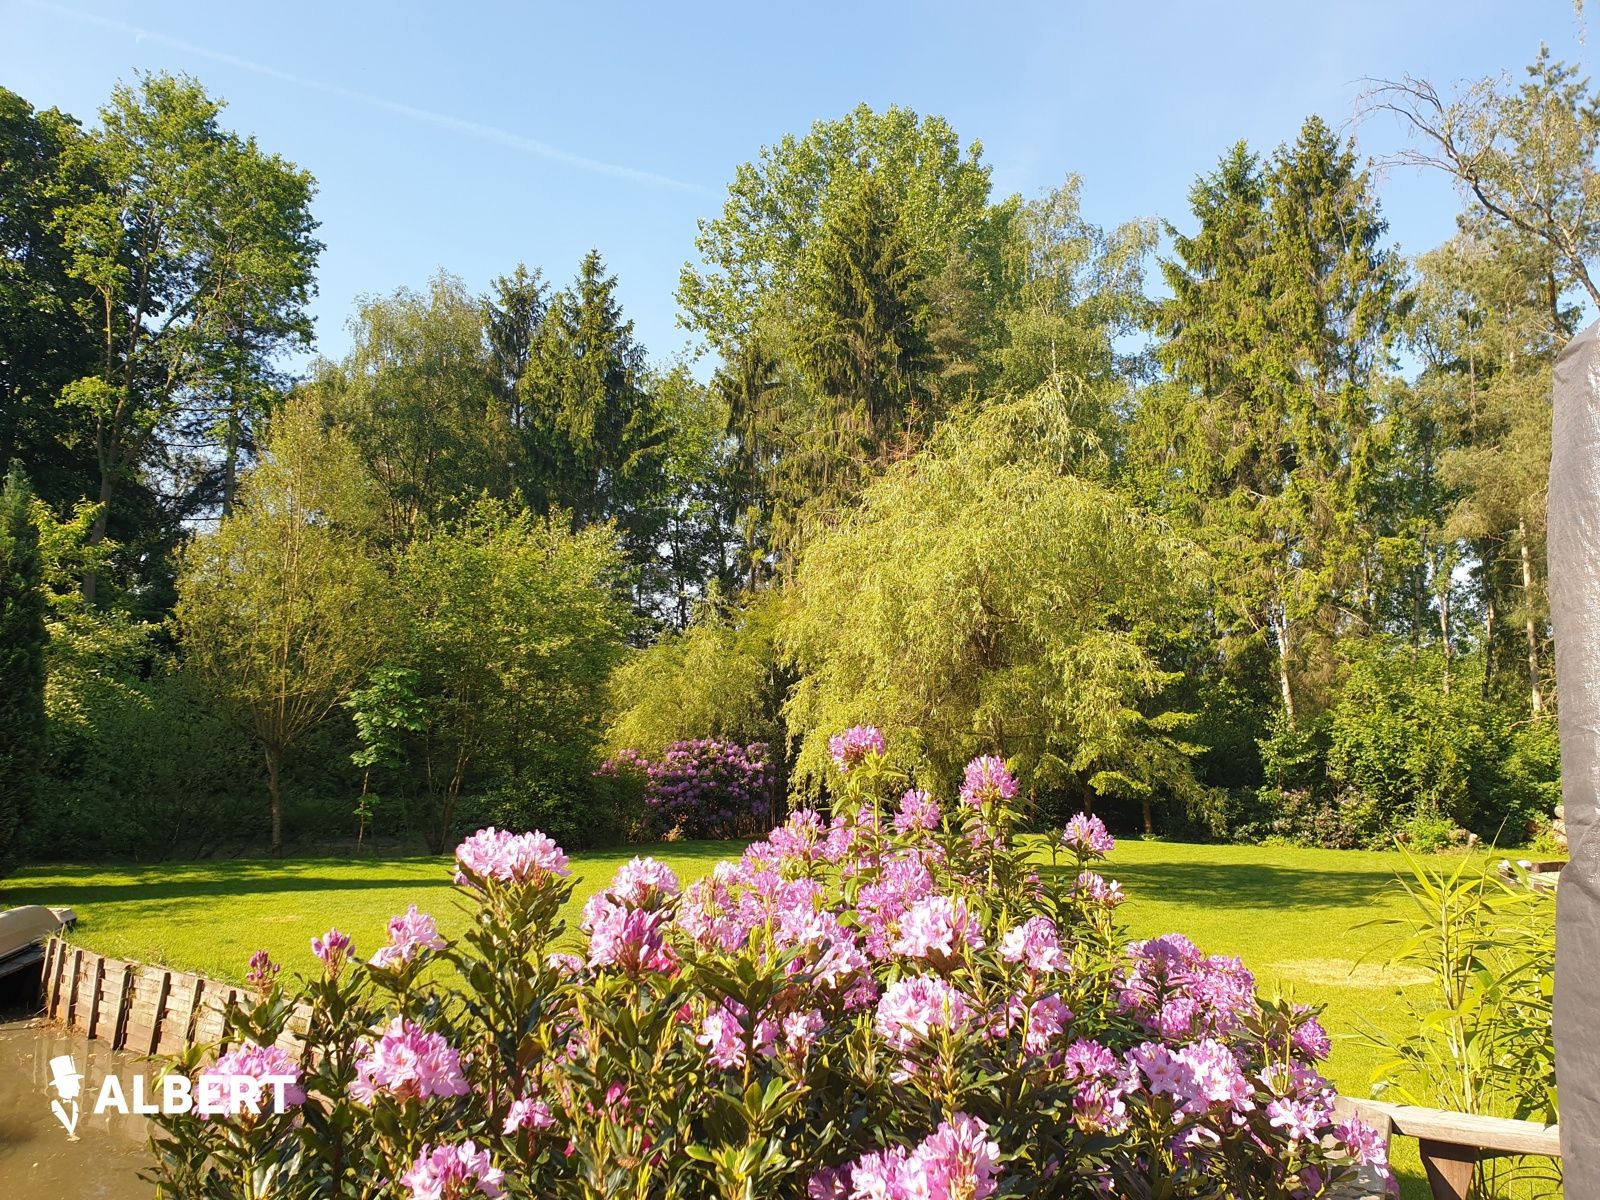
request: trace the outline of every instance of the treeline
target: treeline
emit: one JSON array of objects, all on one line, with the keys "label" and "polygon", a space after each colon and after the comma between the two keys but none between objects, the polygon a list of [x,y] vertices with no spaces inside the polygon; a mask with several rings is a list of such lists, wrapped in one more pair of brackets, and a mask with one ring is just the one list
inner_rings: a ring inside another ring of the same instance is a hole
[{"label": "treeline", "polygon": [[856,722],[878,723],[921,778],[944,785],[977,752],[1003,753],[1043,816],[1089,806],[1146,831],[1364,845],[1404,834],[1435,845],[1462,828],[1516,842],[1548,818],[1558,790],[1543,545],[1551,361],[1597,294],[1586,267],[1600,243],[1600,104],[1571,68],[1541,58],[1520,84],[1492,79],[1449,98],[1412,79],[1379,88],[1370,100],[1412,124],[1417,156],[1455,176],[1465,201],[1454,239],[1412,260],[1389,244],[1370,167],[1317,117],[1271,154],[1235,145],[1194,185],[1184,219],[1100,228],[1082,218],[1076,177],[1039,199],[995,198],[981,153],[938,118],[864,108],[781,141],[736,171],[723,212],[705,221],[677,292],[684,322],[713,354],[713,375],[648,361],[597,252],[560,288],[520,265],[477,297],[451,276],[360,305],[346,356],[286,379],[282,352],[306,344],[317,254],[310,176],[219,125],[219,106],[193,81],[153,75],[115,93],[93,129],[0,91],[0,455],[11,467],[0,512],[1,856],[188,852],[289,839],[418,838],[436,849],[473,821],[539,825],[574,845],[637,831],[639,797],[601,759],[703,737],[770,744],[777,789],[793,796],[827,791],[826,735]]}]

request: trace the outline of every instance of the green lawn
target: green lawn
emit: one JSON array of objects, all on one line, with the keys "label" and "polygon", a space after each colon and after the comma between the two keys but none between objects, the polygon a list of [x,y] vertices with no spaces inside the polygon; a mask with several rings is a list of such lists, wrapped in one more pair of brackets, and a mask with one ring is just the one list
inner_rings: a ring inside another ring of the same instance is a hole
[{"label": "green lawn", "polygon": [[[1392,883],[1404,862],[1399,854],[1124,841],[1107,866],[1130,895],[1122,913],[1133,937],[1183,931],[1207,952],[1239,955],[1256,974],[1263,991],[1327,1005],[1324,1021],[1336,1040],[1328,1074],[1347,1094],[1364,1095],[1375,1056],[1353,1036],[1366,1023],[1395,1026],[1394,988],[1405,982],[1385,968],[1387,934],[1362,924],[1405,911]],[[80,918],[76,939],[95,951],[240,980],[250,953],[264,947],[291,970],[308,971],[313,965],[309,938],[337,925],[368,952],[384,940],[387,917],[413,903],[435,915],[447,936],[463,924],[445,859],[320,858],[105,867],[31,867],[6,880],[0,899],[6,905],[36,903],[73,906]],[[575,926],[579,906],[639,847],[574,855],[577,884],[568,921]],[[682,843],[651,848],[687,881],[739,850],[738,843]],[[1408,1180],[1407,1196],[1426,1196],[1419,1179]]]}]

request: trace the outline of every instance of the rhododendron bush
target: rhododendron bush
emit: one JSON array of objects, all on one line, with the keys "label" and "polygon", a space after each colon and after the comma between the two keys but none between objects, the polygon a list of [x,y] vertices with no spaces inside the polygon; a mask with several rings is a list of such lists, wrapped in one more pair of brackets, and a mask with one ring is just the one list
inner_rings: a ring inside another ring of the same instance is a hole
[{"label": "rhododendron bush", "polygon": [[648,836],[660,838],[722,839],[750,836],[771,826],[771,774],[766,743],[744,745],[710,739],[676,741],[666,747],[657,759],[651,759],[635,750],[624,750],[602,763],[596,774],[609,777],[632,776],[641,786]]},{"label": "rhododendron bush", "polygon": [[[1180,935],[1124,944],[1115,918],[1122,891],[1098,869],[1114,843],[1097,819],[1074,818],[1044,857],[1015,843],[1016,784],[998,758],[973,761],[958,796],[942,802],[893,773],[876,730],[854,729],[832,743],[841,783],[831,815],[802,809],[767,838],[686,888],[663,863],[635,858],[585,904],[577,930],[560,919],[572,888],[565,854],[543,834],[482,830],[456,850],[456,882],[474,920],[457,944],[414,908],[391,921],[387,945],[358,948],[336,930],[312,943],[323,972],[290,988],[263,958],[251,967],[255,1001],[230,1015],[229,1049],[208,1068],[206,1050],[194,1047],[173,1070],[256,1076],[289,1063],[295,1077],[288,1110],[161,1117],[155,1177],[172,1195],[278,1197],[724,1197],[826,1200],[984,1200],[988,1197],[1322,1197],[1363,1163],[1383,1163],[1383,1142],[1368,1128],[1334,1118],[1331,1090],[1314,1067],[1329,1043],[1312,1010],[1260,998],[1239,960],[1206,956]],[[297,1010],[298,1061],[281,1052]]]}]

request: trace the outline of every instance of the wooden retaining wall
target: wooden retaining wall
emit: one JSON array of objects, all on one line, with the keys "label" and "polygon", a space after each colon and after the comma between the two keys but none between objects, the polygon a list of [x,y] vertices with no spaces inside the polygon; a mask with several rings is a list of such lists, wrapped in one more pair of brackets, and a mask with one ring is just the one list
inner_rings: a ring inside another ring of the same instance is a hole
[{"label": "wooden retaining wall", "polygon": [[[219,1043],[225,1039],[227,1010],[250,997],[246,988],[160,967],[108,958],[74,946],[58,936],[47,941],[42,976],[44,1016],[90,1038],[108,1041],[112,1048],[144,1055],[170,1056],[192,1043]],[[309,1013],[297,1010],[278,1044],[299,1058]]]}]

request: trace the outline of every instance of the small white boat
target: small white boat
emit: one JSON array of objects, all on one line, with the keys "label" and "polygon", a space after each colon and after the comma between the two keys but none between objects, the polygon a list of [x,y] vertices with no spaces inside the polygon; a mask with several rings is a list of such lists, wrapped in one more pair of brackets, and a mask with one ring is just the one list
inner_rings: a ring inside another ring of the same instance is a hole
[{"label": "small white boat", "polygon": [[50,937],[72,926],[77,918],[71,909],[31,905],[0,911],[0,980],[41,963],[44,955],[43,944]]}]

